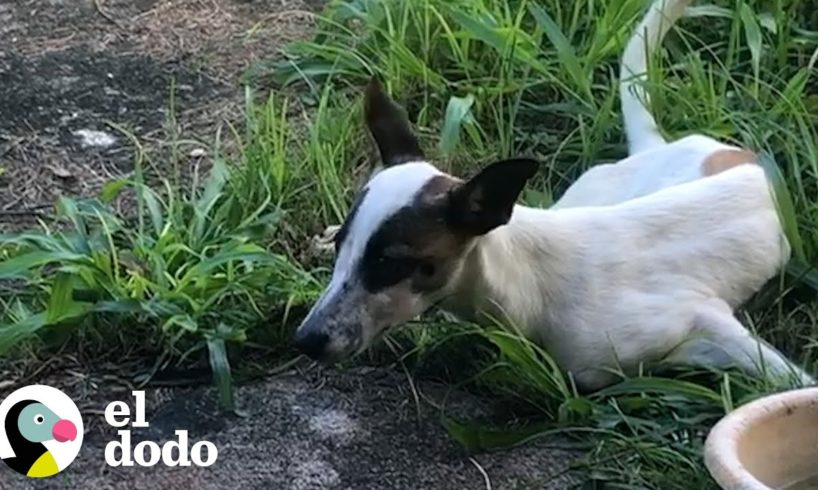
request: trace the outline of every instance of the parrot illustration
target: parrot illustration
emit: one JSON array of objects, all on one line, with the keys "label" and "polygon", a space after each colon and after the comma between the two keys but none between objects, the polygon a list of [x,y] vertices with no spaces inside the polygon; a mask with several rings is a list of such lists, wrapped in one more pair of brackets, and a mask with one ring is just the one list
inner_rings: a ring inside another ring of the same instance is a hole
[{"label": "parrot illustration", "polygon": [[42,403],[32,400],[23,400],[12,406],[5,419],[5,431],[15,456],[2,460],[10,467],[20,473],[33,478],[42,478],[52,476],[60,471],[55,459],[42,442],[53,440],[60,442],[74,441],[77,436],[77,428],[71,421],[59,418],[56,414]]}]

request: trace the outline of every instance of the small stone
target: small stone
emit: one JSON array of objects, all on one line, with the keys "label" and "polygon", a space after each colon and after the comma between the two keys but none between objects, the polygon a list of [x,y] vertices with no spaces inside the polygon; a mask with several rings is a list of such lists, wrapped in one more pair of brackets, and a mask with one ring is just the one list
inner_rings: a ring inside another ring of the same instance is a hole
[{"label": "small stone", "polygon": [[346,413],[338,410],[327,410],[321,412],[310,418],[309,423],[310,429],[324,437],[328,437],[344,439],[350,439],[358,430],[356,422],[349,417]]},{"label": "small stone", "polygon": [[74,177],[74,176],[69,170],[62,166],[58,165],[49,165],[48,167],[51,172],[57,177],[63,179],[70,179]]},{"label": "small stone", "polygon": [[111,134],[101,131],[86,129],[82,129],[74,132],[74,136],[80,138],[81,142],[84,147],[108,147],[112,145],[116,142],[116,138]]}]

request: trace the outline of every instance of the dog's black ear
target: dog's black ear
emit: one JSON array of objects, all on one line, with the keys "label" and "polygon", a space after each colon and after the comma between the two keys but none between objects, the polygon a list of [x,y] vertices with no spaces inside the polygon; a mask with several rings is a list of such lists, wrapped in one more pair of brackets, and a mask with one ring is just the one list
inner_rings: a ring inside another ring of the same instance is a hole
[{"label": "dog's black ear", "polygon": [[454,228],[475,236],[485,234],[497,227],[506,224],[510,220],[513,208],[525,184],[536,172],[540,163],[531,159],[510,159],[491,164],[468,181],[450,191],[447,216],[450,225]]},{"label": "dog's black ear", "polygon": [[390,166],[411,161],[424,160],[424,156],[417,139],[412,130],[405,112],[399,105],[390,98],[379,81],[373,77],[366,89],[364,101],[364,111],[366,123],[378,147],[383,165]]}]

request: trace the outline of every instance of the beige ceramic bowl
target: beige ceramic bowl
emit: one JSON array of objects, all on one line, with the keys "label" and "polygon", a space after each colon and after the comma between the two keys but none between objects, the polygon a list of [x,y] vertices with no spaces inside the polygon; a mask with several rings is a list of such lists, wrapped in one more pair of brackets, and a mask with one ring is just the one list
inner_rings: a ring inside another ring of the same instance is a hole
[{"label": "beige ceramic bowl", "polygon": [[711,430],[705,445],[705,463],[711,474],[724,490],[763,490],[776,489],[799,490],[818,490],[818,387],[785,392],[766,397],[744,405],[726,416]]}]

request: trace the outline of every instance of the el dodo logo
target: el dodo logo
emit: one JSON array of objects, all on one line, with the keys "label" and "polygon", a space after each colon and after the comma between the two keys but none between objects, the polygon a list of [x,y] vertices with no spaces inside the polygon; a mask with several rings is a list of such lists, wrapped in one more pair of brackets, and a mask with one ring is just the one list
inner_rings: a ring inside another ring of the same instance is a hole
[{"label": "el dodo logo", "polygon": [[148,428],[149,424],[145,417],[145,393],[141,391],[132,391],[135,403],[135,412],[132,417],[130,408],[125,402],[117,401],[110,403],[105,410],[105,420],[111,427],[120,428],[117,432],[120,440],[109,442],[105,449],[105,461],[110,466],[133,466],[152,467],[161,461],[166,466],[194,466],[205,467],[210,466],[216,462],[218,455],[218,451],[215,445],[208,441],[199,441],[190,446],[187,430],[175,430],[177,441],[169,441],[161,446],[156,442],[150,441],[142,441],[133,446],[130,429],[120,429],[129,425],[134,428]]},{"label": "el dodo logo", "polygon": [[15,391],[0,404],[0,458],[12,469],[31,478],[42,478],[52,476],[62,471],[72,463],[80,451],[83,435],[83,424],[80,412],[71,399],[58,389],[42,385],[31,385]]},{"label": "el dodo logo", "polygon": [[[62,471],[72,463],[80,451],[83,437],[83,424],[80,412],[72,400],[58,389],[42,385],[31,385],[15,391],[0,404],[0,457],[12,469],[31,478],[42,478],[52,476]],[[105,408],[105,421],[117,430],[118,440],[110,441],[105,447],[105,462],[111,466],[134,466],[151,467],[160,462],[167,466],[211,466],[216,462],[218,455],[217,447],[209,441],[200,441],[190,444],[187,430],[175,430],[176,441],[168,441],[161,446],[156,442],[144,440],[132,446],[131,430],[124,427],[143,428],[150,427],[145,417],[145,392],[134,391],[135,410],[132,419],[131,409],[125,401],[114,401]]]}]

